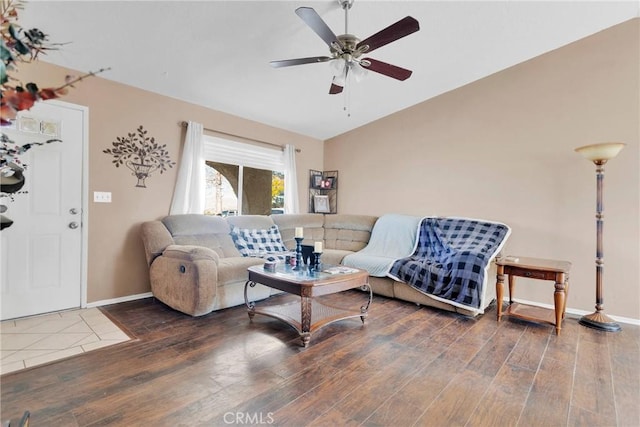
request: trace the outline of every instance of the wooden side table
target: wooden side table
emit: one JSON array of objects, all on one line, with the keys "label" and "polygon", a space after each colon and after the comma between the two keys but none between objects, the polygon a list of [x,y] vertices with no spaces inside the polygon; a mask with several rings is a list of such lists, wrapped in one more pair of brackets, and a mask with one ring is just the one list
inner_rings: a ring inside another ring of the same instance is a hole
[{"label": "wooden side table", "polygon": [[[496,259],[497,271],[496,291],[497,299],[497,321],[501,321],[501,316],[506,315],[531,321],[541,321],[555,326],[557,336],[559,335],[566,310],[566,299],[568,294],[570,262],[565,261],[541,259],[536,258],[508,256]],[[554,301],[554,311],[539,307],[513,302],[515,286],[515,276],[524,277],[534,279],[555,281]],[[508,280],[509,290],[509,307],[502,313],[504,274],[509,276]]]}]

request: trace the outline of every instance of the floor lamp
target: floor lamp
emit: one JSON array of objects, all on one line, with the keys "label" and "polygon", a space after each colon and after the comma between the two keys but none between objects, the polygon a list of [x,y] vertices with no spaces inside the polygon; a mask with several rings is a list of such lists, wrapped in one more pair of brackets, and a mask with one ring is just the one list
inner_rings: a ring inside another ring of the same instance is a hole
[{"label": "floor lamp", "polygon": [[624,143],[614,142],[608,142],[579,147],[574,150],[596,164],[597,190],[596,217],[596,235],[597,239],[596,256],[596,312],[584,316],[578,321],[581,325],[609,332],[616,332],[621,330],[621,327],[603,312],[603,229],[603,196],[604,164],[609,160],[617,156],[625,145]]}]

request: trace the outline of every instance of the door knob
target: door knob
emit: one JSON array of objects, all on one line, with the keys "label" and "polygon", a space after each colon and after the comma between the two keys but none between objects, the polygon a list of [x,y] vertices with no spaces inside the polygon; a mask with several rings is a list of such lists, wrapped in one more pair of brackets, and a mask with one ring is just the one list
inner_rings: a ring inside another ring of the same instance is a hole
[{"label": "door knob", "polygon": [[79,212],[78,211],[76,208],[71,208],[69,211],[70,214],[75,215]]},{"label": "door knob", "polygon": [[68,226],[69,228],[74,229],[78,228],[79,224],[76,222],[70,222]]}]

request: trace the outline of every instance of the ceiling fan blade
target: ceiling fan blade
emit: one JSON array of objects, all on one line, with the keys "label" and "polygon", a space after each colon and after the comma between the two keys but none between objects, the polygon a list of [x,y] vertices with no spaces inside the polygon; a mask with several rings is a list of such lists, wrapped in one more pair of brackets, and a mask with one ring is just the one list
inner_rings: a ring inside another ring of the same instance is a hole
[{"label": "ceiling fan blade", "polygon": [[270,61],[270,65],[275,68],[285,67],[305,64],[326,62],[332,60],[332,57],[322,56],[318,56],[316,57],[312,57],[302,58],[283,60]]},{"label": "ceiling fan blade", "polygon": [[338,85],[334,83],[332,83],[330,87],[329,95],[330,94],[338,94],[342,92],[343,91],[343,87]]},{"label": "ceiling fan blade", "polygon": [[324,40],[329,47],[338,47],[342,48],[342,44],[338,41],[337,37],[324,21],[313,8],[307,7],[300,7],[295,10],[295,12],[318,36]]},{"label": "ceiling fan blade", "polygon": [[411,34],[419,30],[419,24],[417,20],[410,16],[408,16],[358,43],[356,47],[357,49],[365,45],[370,46],[365,52],[370,52],[387,44]]},{"label": "ceiling fan blade", "polygon": [[412,72],[411,70],[405,69],[397,66],[373,59],[369,58],[363,58],[360,63],[364,68],[393,78],[399,80],[403,81],[407,79],[411,76]]}]

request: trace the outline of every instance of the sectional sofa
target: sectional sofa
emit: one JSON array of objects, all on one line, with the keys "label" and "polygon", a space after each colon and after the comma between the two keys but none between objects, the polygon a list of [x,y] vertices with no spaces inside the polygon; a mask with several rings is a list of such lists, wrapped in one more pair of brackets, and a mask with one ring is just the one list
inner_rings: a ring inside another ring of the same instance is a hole
[{"label": "sectional sofa", "polygon": [[[322,263],[339,265],[345,257],[367,247],[377,216],[335,214],[278,214],[269,216],[253,215],[225,217],[188,214],[167,216],[160,220],[142,223],[141,230],[149,270],[152,293],[158,299],[174,309],[193,316],[201,316],[212,311],[244,304],[244,286],[248,276],[247,267],[264,263],[264,259],[242,255],[232,237],[232,229],[243,229],[266,230],[277,226],[284,245],[292,251],[295,247],[295,228],[302,227],[304,231],[304,244],[311,245],[318,241],[323,242]],[[496,286],[484,286],[480,310],[468,310],[431,297],[415,289],[411,286],[388,277],[369,277],[369,283],[376,294],[473,316],[478,315],[494,298]],[[251,295],[257,300],[267,298],[278,291],[257,284]],[[496,278],[493,263],[487,278]]]}]

